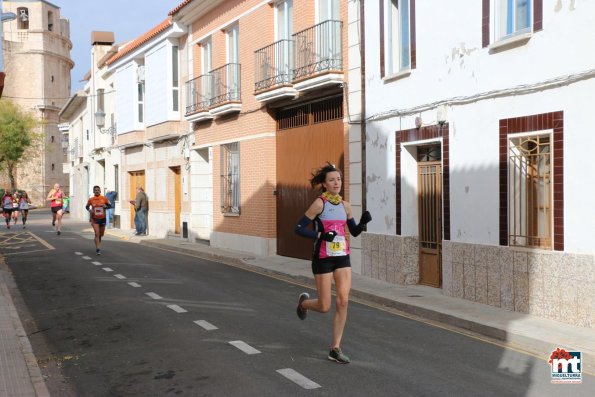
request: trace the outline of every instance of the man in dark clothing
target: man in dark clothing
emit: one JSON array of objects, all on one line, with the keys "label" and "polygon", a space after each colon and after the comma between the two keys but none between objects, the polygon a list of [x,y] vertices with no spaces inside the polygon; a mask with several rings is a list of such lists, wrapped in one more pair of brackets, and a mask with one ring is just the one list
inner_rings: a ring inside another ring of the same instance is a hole
[{"label": "man in dark clothing", "polygon": [[147,235],[147,223],[148,207],[149,205],[147,196],[142,187],[136,187],[137,194],[134,200],[129,202],[134,205],[135,215],[134,219],[136,228],[136,235]]},{"label": "man in dark clothing", "polygon": [[114,227],[113,222],[113,217],[115,206],[115,201],[117,197],[117,192],[115,191],[106,191],[105,196],[108,200],[111,206],[112,207],[106,210],[106,214],[107,228],[111,228]]}]

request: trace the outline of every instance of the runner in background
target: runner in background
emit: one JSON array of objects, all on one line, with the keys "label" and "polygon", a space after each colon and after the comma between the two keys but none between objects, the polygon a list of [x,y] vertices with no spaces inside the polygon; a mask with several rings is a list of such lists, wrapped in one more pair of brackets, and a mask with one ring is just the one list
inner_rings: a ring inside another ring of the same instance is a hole
[{"label": "runner in background", "polygon": [[89,199],[85,207],[90,213],[90,222],[95,233],[95,238],[94,238],[96,250],[96,255],[101,255],[100,244],[105,231],[106,223],[106,211],[110,206],[109,200],[104,196],[101,195],[101,190],[99,186],[94,186],[93,191],[94,195]]},{"label": "runner in background", "polygon": [[16,190],[13,193],[13,204],[12,219],[15,226],[18,221],[19,211],[18,207],[18,203],[20,195],[19,196],[18,190],[14,189]]},{"label": "runner in background", "polygon": [[51,202],[50,206],[52,213],[52,226],[54,226],[58,236],[61,234],[62,216],[64,212],[63,207],[63,200],[66,196],[63,192],[59,183],[55,183],[54,187],[48,194],[46,200]]},{"label": "runner in background", "polygon": [[10,229],[10,224],[11,216],[13,208],[13,200],[12,195],[10,192],[10,188],[6,188],[4,192],[4,194],[1,200],[2,209],[6,224],[7,229]]},{"label": "runner in background", "polygon": [[22,222],[23,226],[23,229],[26,228],[26,223],[29,209],[31,202],[31,201],[26,191],[23,191],[20,196],[18,204],[18,209],[21,213]]}]

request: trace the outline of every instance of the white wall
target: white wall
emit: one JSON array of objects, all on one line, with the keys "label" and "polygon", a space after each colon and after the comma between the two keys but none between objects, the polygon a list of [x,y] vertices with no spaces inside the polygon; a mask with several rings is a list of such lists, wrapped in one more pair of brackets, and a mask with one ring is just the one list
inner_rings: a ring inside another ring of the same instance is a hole
[{"label": "white wall", "polygon": [[[564,217],[565,250],[573,252],[595,252],[591,235],[595,227],[592,205],[595,189],[586,176],[595,174],[595,163],[586,161],[595,142],[590,126],[590,117],[595,96],[595,52],[591,51],[595,28],[591,20],[595,12],[595,1],[558,2],[556,6],[544,1],[543,31],[535,32],[528,41],[515,47],[494,51],[481,47],[481,2],[456,3],[436,1],[416,2],[417,67],[407,76],[383,81],[380,76],[379,25],[378,2],[366,3],[366,116],[373,119],[367,123],[366,179],[368,208],[375,217],[368,230],[375,233],[395,233],[395,131],[415,128],[415,117],[420,116],[424,125],[437,124],[437,102],[446,101],[450,136],[450,168],[451,240],[498,246],[499,136],[498,120],[557,111],[564,111]],[[417,235],[417,204],[415,200],[416,185],[413,156],[403,148],[396,148],[402,151],[402,235]],[[547,84],[556,78],[566,79],[562,85]],[[437,21],[448,21],[443,29],[435,28]],[[519,92],[528,85],[533,85],[532,89]],[[478,94],[488,94],[486,98],[473,97]],[[500,95],[488,95],[499,89]]]},{"label": "white wall", "polygon": [[115,84],[116,92],[116,115],[118,134],[129,132],[135,130],[137,117],[136,106],[137,102],[136,67],[133,63],[129,63],[116,70]]},{"label": "white wall", "polygon": [[212,226],[213,205],[212,150],[209,148],[205,148],[191,151],[191,173],[190,177],[191,195],[191,210],[192,216],[191,227],[197,238],[209,240],[211,238]]}]

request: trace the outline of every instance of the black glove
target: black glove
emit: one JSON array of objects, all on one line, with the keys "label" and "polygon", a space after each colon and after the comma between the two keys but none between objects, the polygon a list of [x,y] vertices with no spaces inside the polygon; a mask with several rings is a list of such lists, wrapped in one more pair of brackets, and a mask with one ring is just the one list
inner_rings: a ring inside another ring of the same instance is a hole
[{"label": "black glove", "polygon": [[321,234],[320,238],[328,242],[332,242],[337,234],[337,232],[333,231],[329,231],[322,234]]},{"label": "black glove", "polygon": [[364,225],[368,223],[372,220],[371,213],[370,215],[369,211],[364,211],[361,216],[359,224],[362,225]]}]

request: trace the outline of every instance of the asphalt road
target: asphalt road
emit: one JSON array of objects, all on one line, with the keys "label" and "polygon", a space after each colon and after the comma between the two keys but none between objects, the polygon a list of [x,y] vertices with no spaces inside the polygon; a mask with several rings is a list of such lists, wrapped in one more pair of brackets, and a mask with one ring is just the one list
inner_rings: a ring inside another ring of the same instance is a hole
[{"label": "asphalt road", "polygon": [[61,236],[56,235],[49,224],[49,213],[36,212],[27,229],[0,230],[0,247],[18,287],[20,312],[52,396],[389,396],[554,396],[562,393],[577,396],[595,396],[594,377],[583,375],[583,385],[551,385],[548,364],[544,360],[451,330],[417,321],[374,306],[351,302],[342,348],[352,359],[352,364],[342,365],[327,360],[332,314],[310,313],[305,321],[298,320],[295,311],[297,296],[304,290],[314,294],[310,286],[301,286],[245,270],[107,237],[103,244],[101,256],[96,256],[88,225],[66,223]]}]

